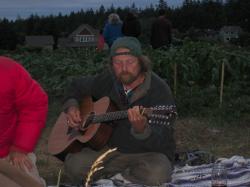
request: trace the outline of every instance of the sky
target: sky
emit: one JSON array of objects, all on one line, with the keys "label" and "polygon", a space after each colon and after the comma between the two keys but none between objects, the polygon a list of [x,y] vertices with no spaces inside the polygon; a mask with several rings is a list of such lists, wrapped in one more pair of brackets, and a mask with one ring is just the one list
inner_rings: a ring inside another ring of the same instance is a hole
[{"label": "sky", "polygon": [[[143,8],[151,4],[155,5],[158,4],[159,0],[0,0],[0,19],[6,18],[10,20],[14,20],[18,17],[25,18],[29,17],[32,14],[36,14],[40,16],[44,15],[44,16],[52,14],[57,16],[60,11],[63,15],[68,14],[73,11],[78,11],[82,9],[84,10],[92,8],[93,9],[98,9],[102,4],[105,7],[109,7],[113,4],[116,7],[121,6],[119,7],[131,6],[134,2],[137,7]],[[167,0],[168,6],[173,7],[180,6],[184,0]]]}]

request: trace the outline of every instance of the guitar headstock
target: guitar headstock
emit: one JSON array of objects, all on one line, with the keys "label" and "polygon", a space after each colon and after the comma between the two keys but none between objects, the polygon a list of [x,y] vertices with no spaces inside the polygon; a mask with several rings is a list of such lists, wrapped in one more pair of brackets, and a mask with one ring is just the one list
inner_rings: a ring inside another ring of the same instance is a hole
[{"label": "guitar headstock", "polygon": [[148,123],[151,124],[156,124],[169,126],[171,121],[175,119],[177,115],[176,105],[160,105],[158,106],[148,108],[144,108],[142,112],[148,119]]}]

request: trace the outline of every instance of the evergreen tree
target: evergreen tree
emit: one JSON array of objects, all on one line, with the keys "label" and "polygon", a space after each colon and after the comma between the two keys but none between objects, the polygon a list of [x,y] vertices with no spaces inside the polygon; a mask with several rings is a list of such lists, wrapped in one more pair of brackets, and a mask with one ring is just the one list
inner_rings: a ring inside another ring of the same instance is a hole
[{"label": "evergreen tree", "polygon": [[8,20],[4,18],[2,21],[0,19],[0,48],[3,49],[12,50],[16,48],[17,42],[17,36],[14,30],[12,25],[13,23],[8,21]]},{"label": "evergreen tree", "polygon": [[162,9],[166,10],[168,8],[167,1],[163,0],[159,0],[157,7],[157,9]]},{"label": "evergreen tree", "polygon": [[138,9],[134,3],[124,8],[119,7],[117,8],[112,4],[109,8],[105,8],[102,4],[99,9],[95,10],[91,9],[86,10],[82,9],[77,12],[72,12],[68,15],[63,15],[60,13],[56,16],[42,16],[42,17],[32,14],[28,19],[23,19],[19,16],[14,22],[11,22],[6,19],[0,20],[0,47],[11,49],[15,48],[17,42],[21,44],[25,35],[53,35],[55,38],[60,37],[66,37],[72,32],[81,24],[86,23],[97,29],[102,29],[109,14],[117,12],[122,20],[129,11],[135,11],[138,15],[142,24],[142,36],[147,42],[150,30],[150,25],[152,21],[159,9],[166,9],[168,16],[172,23],[173,27],[184,33],[191,28],[209,29],[208,28],[217,30],[224,25],[237,25],[242,27],[246,31],[250,32],[250,0],[228,0],[225,2],[222,0],[184,0],[182,6],[174,8],[169,8],[166,0],[158,0],[158,3],[155,7],[153,4],[142,9],[143,8]]}]

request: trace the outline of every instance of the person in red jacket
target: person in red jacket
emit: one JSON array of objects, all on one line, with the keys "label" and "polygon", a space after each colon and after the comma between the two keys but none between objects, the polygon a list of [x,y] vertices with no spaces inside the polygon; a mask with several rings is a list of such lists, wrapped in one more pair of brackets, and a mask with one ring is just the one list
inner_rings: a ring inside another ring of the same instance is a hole
[{"label": "person in red jacket", "polygon": [[[48,98],[46,93],[40,86],[20,64],[9,58],[0,56],[0,161],[5,161],[19,170],[23,171],[34,178],[39,183],[45,185],[43,180],[39,176],[35,163],[35,155],[33,151],[41,133],[41,131],[45,126],[46,119],[48,108]],[[0,172],[0,186],[13,186],[13,181]],[[17,183],[16,186],[20,186]]]},{"label": "person in red jacket", "polygon": [[103,29],[100,29],[98,37],[97,47],[97,51],[100,52],[104,49],[105,44],[105,40],[103,34]]}]

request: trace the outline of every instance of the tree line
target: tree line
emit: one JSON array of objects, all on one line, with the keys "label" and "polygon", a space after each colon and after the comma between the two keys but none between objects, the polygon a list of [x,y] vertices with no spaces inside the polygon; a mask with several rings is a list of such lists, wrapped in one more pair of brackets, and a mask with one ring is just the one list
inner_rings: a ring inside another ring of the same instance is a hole
[{"label": "tree line", "polygon": [[72,12],[68,15],[63,15],[60,12],[58,15],[40,16],[32,14],[27,19],[17,18],[16,20],[0,19],[0,49],[14,50],[18,44],[23,44],[25,35],[53,35],[56,41],[60,37],[64,37],[76,29],[79,25],[84,23],[92,26],[97,29],[103,28],[109,14],[115,12],[120,16],[123,21],[127,13],[131,11],[136,12],[141,22],[143,31],[142,37],[148,38],[150,31],[150,24],[153,18],[156,16],[159,9],[166,9],[167,16],[171,21],[174,28],[181,32],[186,32],[189,28],[208,29],[218,30],[225,25],[236,25],[241,27],[245,32],[250,32],[250,0],[185,0],[181,6],[177,7],[169,7],[169,6],[166,0],[159,0],[157,5],[152,4],[144,8],[138,8],[134,2],[130,7],[121,8],[112,6],[106,9],[102,4],[97,10],[92,9],[82,10],[76,12]]}]

